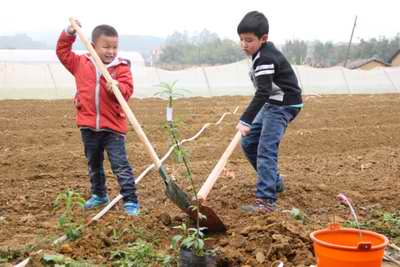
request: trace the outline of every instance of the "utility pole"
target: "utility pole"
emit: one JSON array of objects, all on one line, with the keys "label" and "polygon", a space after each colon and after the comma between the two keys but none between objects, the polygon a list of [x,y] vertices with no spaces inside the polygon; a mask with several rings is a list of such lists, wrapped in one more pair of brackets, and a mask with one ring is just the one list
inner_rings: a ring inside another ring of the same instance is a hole
[{"label": "utility pole", "polygon": [[345,59],[344,63],[344,67],[346,67],[349,55],[351,45],[353,36],[357,21],[357,17],[356,15],[353,27],[351,34],[350,40],[348,45]]}]

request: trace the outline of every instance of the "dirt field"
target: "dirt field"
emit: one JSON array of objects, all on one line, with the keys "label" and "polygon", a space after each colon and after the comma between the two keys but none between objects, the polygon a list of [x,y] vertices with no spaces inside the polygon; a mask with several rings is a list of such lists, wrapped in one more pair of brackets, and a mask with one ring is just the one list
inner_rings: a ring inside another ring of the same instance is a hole
[{"label": "dirt field", "polygon": [[[400,95],[368,95],[364,96],[340,96],[306,97],[304,110],[289,128],[280,149],[280,169],[285,178],[286,190],[279,198],[278,204],[282,210],[299,209],[309,217],[305,224],[300,223],[285,212],[277,212],[271,215],[251,215],[240,212],[240,205],[253,201],[255,188],[255,174],[238,147],[227,165],[227,171],[218,181],[208,198],[208,205],[213,208],[229,228],[226,234],[214,235],[209,243],[219,251],[221,265],[230,266],[268,266],[276,260],[284,261],[286,266],[308,266],[315,263],[309,232],[326,226],[334,220],[341,222],[348,219],[348,209],[338,204],[334,197],[341,192],[346,193],[353,201],[362,221],[367,217],[369,212],[377,209],[393,213],[399,211],[400,203]],[[73,104],[68,100],[58,101],[0,101],[0,223],[0,251],[8,251],[11,262],[15,263],[25,258],[27,250],[36,250],[42,247],[32,247],[42,242],[52,240],[64,234],[58,227],[58,219],[62,210],[53,210],[52,204],[59,193],[69,189],[79,192],[85,197],[89,196],[89,181],[79,131],[75,125]],[[76,260],[85,260],[95,264],[110,264],[110,255],[140,237],[152,243],[158,250],[173,253],[169,248],[171,238],[177,231],[171,227],[187,220],[186,216],[168,200],[163,192],[164,186],[156,172],[151,172],[138,184],[138,193],[142,208],[142,216],[134,219],[125,216],[119,203],[98,223],[86,229],[80,239],[67,243],[71,249],[63,252]],[[217,97],[179,100],[175,107],[175,115],[185,123],[181,125],[181,137],[192,137],[206,122],[216,122],[224,112],[229,112],[239,105],[239,113],[227,116],[219,126],[211,126],[194,142],[186,143],[185,148],[191,153],[191,165],[197,185],[202,184],[235,133],[235,126],[241,113],[249,101],[248,97]],[[130,104],[159,155],[164,155],[170,143],[163,127],[165,102],[153,99],[131,101]],[[130,161],[134,166],[137,176],[151,161],[132,129],[127,136],[127,147]],[[168,172],[176,178],[183,189],[188,190],[187,184],[179,174],[182,168],[169,159],[166,163]],[[110,197],[118,195],[118,186],[107,162],[106,167]],[[161,220],[167,213],[172,219],[172,223],[166,226]],[[42,245],[47,251],[60,252],[61,248]],[[87,221],[97,211],[91,211],[83,214]]]}]

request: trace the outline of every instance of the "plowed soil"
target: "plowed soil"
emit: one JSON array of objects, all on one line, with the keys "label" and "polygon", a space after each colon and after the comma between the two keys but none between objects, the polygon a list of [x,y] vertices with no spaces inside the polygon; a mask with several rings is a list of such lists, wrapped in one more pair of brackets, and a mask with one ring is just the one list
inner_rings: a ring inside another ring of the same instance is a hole
[{"label": "plowed soil", "polygon": [[[242,213],[239,206],[254,201],[256,175],[238,147],[231,157],[224,172],[209,195],[207,205],[213,208],[229,229],[225,234],[212,235],[208,244],[218,250],[220,266],[269,266],[276,260],[284,261],[285,266],[308,266],[315,263],[311,241],[308,235],[314,230],[324,228],[332,221],[342,222],[348,218],[349,210],[338,203],[335,198],[338,193],[345,193],[351,198],[362,220],[368,210],[379,208],[394,213],[400,206],[400,95],[370,95],[350,96],[340,96],[305,97],[305,108],[289,127],[280,148],[279,168],[285,179],[286,191],[279,196],[279,211],[269,215]],[[164,186],[157,172],[151,172],[137,186],[142,212],[141,216],[133,219],[125,216],[119,203],[97,223],[87,228],[79,240],[68,242],[68,249],[46,245],[46,241],[50,241],[64,234],[58,227],[58,219],[63,210],[53,208],[53,203],[59,193],[69,189],[80,193],[85,197],[89,196],[89,180],[79,132],[75,124],[73,103],[69,100],[53,101],[20,101],[0,101],[0,250],[14,255],[10,262],[17,262],[25,258],[29,247],[34,251],[40,248],[56,253],[62,252],[74,259],[109,265],[111,252],[126,247],[128,243],[140,238],[152,243],[157,250],[173,253],[169,248],[171,237],[177,232],[173,227],[189,219],[164,195]],[[213,98],[190,98],[178,100],[175,104],[175,116],[181,120],[180,133],[182,138],[192,137],[205,123],[217,121],[224,112],[231,112],[239,105],[239,112],[227,115],[220,125],[210,125],[197,140],[183,145],[190,152],[190,162],[196,185],[200,187],[235,134],[235,126],[242,112],[249,102],[250,97],[217,97]],[[164,155],[171,143],[163,125],[165,121],[164,109],[166,102],[158,99],[132,100],[130,105],[159,155]],[[138,176],[152,161],[132,129],[127,136],[127,149],[130,161]],[[167,171],[186,192],[190,189],[181,173],[183,167],[170,158],[166,163]],[[106,167],[108,189],[111,197],[118,195],[119,188],[107,161]],[[305,224],[293,219],[288,211],[298,207],[307,217]],[[100,210],[78,212],[86,221]]]}]

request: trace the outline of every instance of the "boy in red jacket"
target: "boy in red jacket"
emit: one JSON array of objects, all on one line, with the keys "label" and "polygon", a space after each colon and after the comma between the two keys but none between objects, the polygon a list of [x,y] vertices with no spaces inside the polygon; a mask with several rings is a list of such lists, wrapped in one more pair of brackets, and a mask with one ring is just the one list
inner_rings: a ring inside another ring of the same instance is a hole
[{"label": "boy in red jacket", "polygon": [[[77,112],[76,119],[77,125],[80,129],[85,153],[87,159],[90,179],[92,197],[85,202],[85,208],[89,209],[109,203],[109,199],[107,194],[106,181],[103,165],[105,150],[108,155],[113,173],[117,176],[124,202],[124,209],[127,214],[133,216],[139,215],[139,208],[132,168],[128,162],[125,147],[125,135],[128,129],[125,115],[112,91],[111,86],[96,67],[93,60],[89,54],[79,55],[72,52],[72,46],[76,38],[76,33],[71,25],[66,30],[62,32],[57,43],[56,53],[60,61],[75,78],[77,90],[74,101]],[[114,28],[108,25],[99,25],[92,31],[92,44],[99,57],[106,66],[125,99],[129,99],[133,92],[133,84],[129,61],[117,57],[118,45],[118,33]]]}]

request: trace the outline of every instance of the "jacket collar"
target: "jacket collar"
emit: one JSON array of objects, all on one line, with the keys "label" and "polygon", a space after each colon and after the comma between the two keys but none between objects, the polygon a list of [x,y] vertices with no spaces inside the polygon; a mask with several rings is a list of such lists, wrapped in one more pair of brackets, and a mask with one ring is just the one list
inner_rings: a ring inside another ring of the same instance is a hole
[{"label": "jacket collar", "polygon": [[[107,68],[115,66],[122,64],[125,65],[129,65],[129,64],[128,60],[117,57],[115,57],[112,62],[106,65],[106,69]],[[85,57],[88,58],[96,67],[96,65],[93,58],[92,57],[88,52],[86,55],[85,53]]]}]

